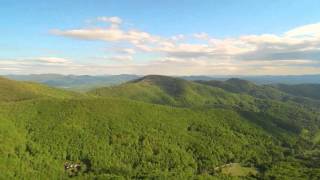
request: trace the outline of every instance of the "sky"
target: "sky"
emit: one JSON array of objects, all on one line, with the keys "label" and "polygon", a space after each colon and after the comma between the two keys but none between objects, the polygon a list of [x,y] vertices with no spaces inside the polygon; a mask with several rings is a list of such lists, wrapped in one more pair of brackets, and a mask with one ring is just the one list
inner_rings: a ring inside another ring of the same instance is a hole
[{"label": "sky", "polygon": [[320,0],[279,0],[275,1],[265,0],[163,0],[159,1],[147,0],[58,0],[52,1],[30,0],[26,1],[16,0],[0,0],[0,74],[41,74],[46,73],[99,75],[108,74],[138,74],[142,75],[151,74],[178,75],[285,75],[320,74]]}]

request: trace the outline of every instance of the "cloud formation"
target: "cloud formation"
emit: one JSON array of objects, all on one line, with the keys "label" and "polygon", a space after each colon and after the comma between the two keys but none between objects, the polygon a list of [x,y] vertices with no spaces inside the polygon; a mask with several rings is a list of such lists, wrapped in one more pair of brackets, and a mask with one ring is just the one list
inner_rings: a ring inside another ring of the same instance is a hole
[{"label": "cloud formation", "polygon": [[153,35],[147,32],[136,30],[124,30],[118,26],[114,27],[113,24],[121,25],[122,21],[119,17],[99,17],[99,21],[110,22],[111,26],[107,28],[88,28],[65,30],[57,30],[53,31],[54,34],[69,37],[86,40],[98,40],[110,42],[126,42],[132,45],[136,48],[143,51],[161,52],[178,56],[180,55],[184,58],[189,56],[210,57],[214,55],[224,55],[225,57],[230,56],[236,59],[238,55],[243,59],[247,53],[249,55],[263,52],[267,55],[261,56],[265,60],[271,59],[275,59],[279,57],[282,59],[281,54],[285,55],[289,55],[289,59],[299,59],[303,58],[312,59],[317,59],[319,58],[314,58],[320,46],[320,23],[298,27],[288,31],[281,35],[266,34],[258,35],[248,35],[235,38],[219,39],[210,37],[207,33],[196,33],[191,36],[194,38],[203,40],[206,42],[198,43],[179,42],[187,36],[182,34],[169,38]]},{"label": "cloud formation", "polygon": [[[232,60],[228,61],[213,61],[194,59],[185,60],[177,58],[161,58],[147,63],[126,63],[114,64],[76,63],[72,61],[69,63],[50,63],[37,61],[31,59],[7,59],[9,60],[0,59],[0,70],[1,74],[27,74],[32,73],[37,74],[50,73],[73,74],[90,74],[94,75],[109,74],[119,74],[123,73],[130,74],[141,74],[139,75],[152,74],[179,75],[255,75],[276,74],[280,75],[297,74],[315,74],[320,72],[320,66],[313,61],[307,60],[280,60],[275,63],[272,61],[245,61],[241,63]],[[110,61],[123,61],[121,62],[133,61],[130,57],[127,60],[125,57],[107,57],[103,60]]]},{"label": "cloud formation", "polygon": [[103,22],[108,22],[112,24],[117,25],[115,24],[120,25],[122,23],[122,19],[118,17],[98,17],[97,20]]},{"label": "cloud formation", "polygon": [[57,57],[38,57],[34,58],[30,58],[31,60],[44,63],[57,64],[70,64],[71,62],[71,61],[65,58]]},{"label": "cloud formation", "polygon": [[[99,58],[106,60],[105,63],[97,64],[88,62],[87,64],[77,64],[67,59],[61,58],[46,57],[34,58],[32,63],[45,63],[49,66],[55,64],[66,64],[67,71],[81,72],[79,71],[90,73],[92,68],[96,71],[102,71],[98,74],[111,73],[128,73],[147,74],[151,73],[180,75],[185,74],[307,74],[320,72],[320,23],[305,25],[291,29],[281,34],[275,34],[245,35],[237,37],[221,38],[213,37],[204,32],[191,34],[179,34],[168,37],[161,36],[140,30],[127,28],[122,27],[124,23],[122,19],[118,17],[98,17],[95,21],[106,23],[108,26],[89,27],[60,30],[62,29],[51,30],[52,34],[80,40],[100,41],[108,43],[112,43],[105,57]],[[148,60],[141,61],[140,57],[149,57]],[[11,68],[18,68],[17,65],[11,65]],[[115,64],[109,62],[121,62]]]}]

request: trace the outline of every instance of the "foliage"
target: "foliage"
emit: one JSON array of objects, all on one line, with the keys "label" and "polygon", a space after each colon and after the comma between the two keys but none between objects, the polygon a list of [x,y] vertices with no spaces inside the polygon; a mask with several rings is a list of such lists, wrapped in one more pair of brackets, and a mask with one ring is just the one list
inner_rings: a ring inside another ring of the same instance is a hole
[{"label": "foliage", "polygon": [[[118,86],[94,90],[89,95],[68,92],[32,83],[18,82],[0,79],[0,173],[0,179],[165,179],[316,179],[320,177],[319,146],[315,140],[319,135],[319,114],[296,103],[285,102],[266,98],[259,98],[245,94],[231,93],[219,88],[175,78],[159,76],[149,76]],[[76,162],[82,167],[75,172],[64,171],[65,162]],[[230,163],[237,165],[217,172],[217,168]]]}]

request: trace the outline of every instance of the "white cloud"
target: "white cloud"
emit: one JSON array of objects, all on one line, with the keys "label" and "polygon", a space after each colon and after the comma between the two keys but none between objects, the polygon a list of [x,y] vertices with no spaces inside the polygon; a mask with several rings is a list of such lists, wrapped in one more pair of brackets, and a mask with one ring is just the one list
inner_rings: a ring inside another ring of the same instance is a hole
[{"label": "white cloud", "polygon": [[198,39],[207,40],[209,39],[209,35],[206,33],[202,33],[204,32],[200,33],[195,33],[193,36]]},{"label": "white cloud", "polygon": [[126,62],[134,60],[132,59],[134,58],[130,55],[116,55],[118,56],[113,56],[109,58],[107,58],[108,60],[120,62]]},{"label": "white cloud", "polygon": [[118,17],[112,16],[114,17],[98,17],[97,19],[98,21],[107,22],[114,24],[121,24],[122,23],[122,19]]},{"label": "white cloud", "polygon": [[51,31],[53,34],[58,35],[75,38],[77,39],[92,40],[112,41],[120,41],[125,39],[125,35],[123,31],[119,29],[110,28],[108,29],[94,28],[96,29],[78,29],[62,31],[60,30],[55,30]]},{"label": "white cloud", "polygon": [[[320,65],[318,62],[307,60],[281,60],[276,63],[269,61],[258,60],[256,61],[238,61],[234,60],[214,61],[202,59],[190,59],[184,60],[180,58],[166,57],[168,58],[160,58],[154,61],[143,63],[126,63],[127,60],[132,61],[130,57],[123,56],[121,57],[114,56],[112,57],[107,57],[103,60],[113,61],[117,64],[107,63],[101,64],[83,63],[59,64],[41,63],[29,59],[9,60],[0,60],[0,74],[26,74],[33,73],[37,74],[48,73],[77,74],[119,74],[123,73],[132,74],[139,74],[143,75],[148,74],[184,75],[208,75],[212,74],[221,75],[230,74],[239,75],[243,74],[250,75],[281,74],[281,75],[292,74],[315,74],[320,72]],[[122,62],[119,64],[116,62]]]},{"label": "white cloud", "polygon": [[[98,40],[113,43],[120,43],[126,47],[115,51],[116,55],[112,56],[113,61],[125,62],[131,61],[130,67],[127,63],[117,67],[118,70],[122,69],[127,73],[133,73],[137,71],[139,73],[167,73],[188,74],[192,73],[215,74],[225,73],[244,74],[269,74],[278,73],[282,74],[303,73],[319,73],[320,63],[320,23],[311,24],[295,28],[281,34],[267,34],[255,35],[255,34],[229,38],[218,38],[212,37],[206,33],[196,33],[191,36],[181,34],[169,37],[160,36],[139,30],[133,29],[125,29],[121,27],[122,19],[115,17],[99,17],[99,21],[107,22],[111,24],[108,28],[84,28],[64,30],[54,30],[53,33],[57,35],[85,40]],[[158,60],[150,59],[148,63],[141,64],[137,64],[132,56],[134,54],[152,54]],[[200,39],[205,41],[196,41]]]},{"label": "white cloud", "polygon": [[311,24],[298,27],[291,30],[285,33],[285,36],[290,37],[299,37],[303,38],[314,37],[320,38],[320,23],[314,23],[316,24]]},{"label": "white cloud", "polygon": [[[177,42],[177,40],[185,39],[185,36],[181,34],[180,35],[169,38],[153,35],[147,32],[136,30],[123,30],[119,27],[113,28],[112,27],[106,28],[89,28],[65,30],[54,30],[53,33],[57,35],[87,40],[100,40],[110,42],[125,42],[143,51],[154,52],[173,53],[177,53],[181,54],[186,53],[181,57],[185,57],[189,54],[196,53],[211,57],[214,54],[229,56],[236,56],[245,53],[250,53],[266,49],[269,51],[276,51],[280,50],[286,52],[293,50],[296,51],[304,50],[307,46],[309,50],[320,49],[320,38],[318,36],[320,33],[320,23],[299,27],[284,33],[282,36],[272,34],[252,35],[241,36],[237,38],[218,39],[210,37],[207,33],[202,33],[194,34],[193,37],[200,39],[205,39],[209,42],[200,44],[199,43]],[[111,21],[110,18],[103,17],[104,20]],[[120,21],[116,18],[112,21],[118,22]]]},{"label": "white cloud", "polygon": [[174,41],[178,41],[182,40],[186,38],[186,36],[182,34],[178,34],[178,35],[173,36],[170,38]]},{"label": "white cloud", "polygon": [[38,57],[34,58],[31,58],[36,61],[45,63],[58,64],[62,64],[71,63],[71,61],[67,59],[58,57]]},{"label": "white cloud", "polygon": [[122,49],[118,49],[117,52],[121,54],[130,54],[131,55],[136,54],[136,50],[129,48],[124,48]]}]

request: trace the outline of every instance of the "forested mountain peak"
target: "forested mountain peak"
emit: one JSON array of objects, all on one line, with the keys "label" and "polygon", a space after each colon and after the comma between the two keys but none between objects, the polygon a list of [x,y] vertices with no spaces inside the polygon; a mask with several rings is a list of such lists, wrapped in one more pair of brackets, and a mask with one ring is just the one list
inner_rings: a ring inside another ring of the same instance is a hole
[{"label": "forested mountain peak", "polygon": [[226,82],[235,84],[244,85],[244,84],[248,85],[252,85],[255,83],[250,82],[250,81],[238,78],[231,78],[227,80],[226,81]]},{"label": "forested mountain peak", "polygon": [[160,75],[146,75],[148,76],[143,76],[143,77],[132,81],[132,82],[137,83],[142,82],[146,82],[161,86],[162,85],[171,85],[179,83],[185,83],[192,82],[190,81],[175,77]]},{"label": "forested mountain peak", "polygon": [[211,81],[196,81],[203,84],[211,85],[209,86],[219,87],[221,88],[229,91],[238,93],[251,91],[251,90],[259,88],[259,86],[249,81],[237,78],[231,78],[225,81],[209,80]]}]

